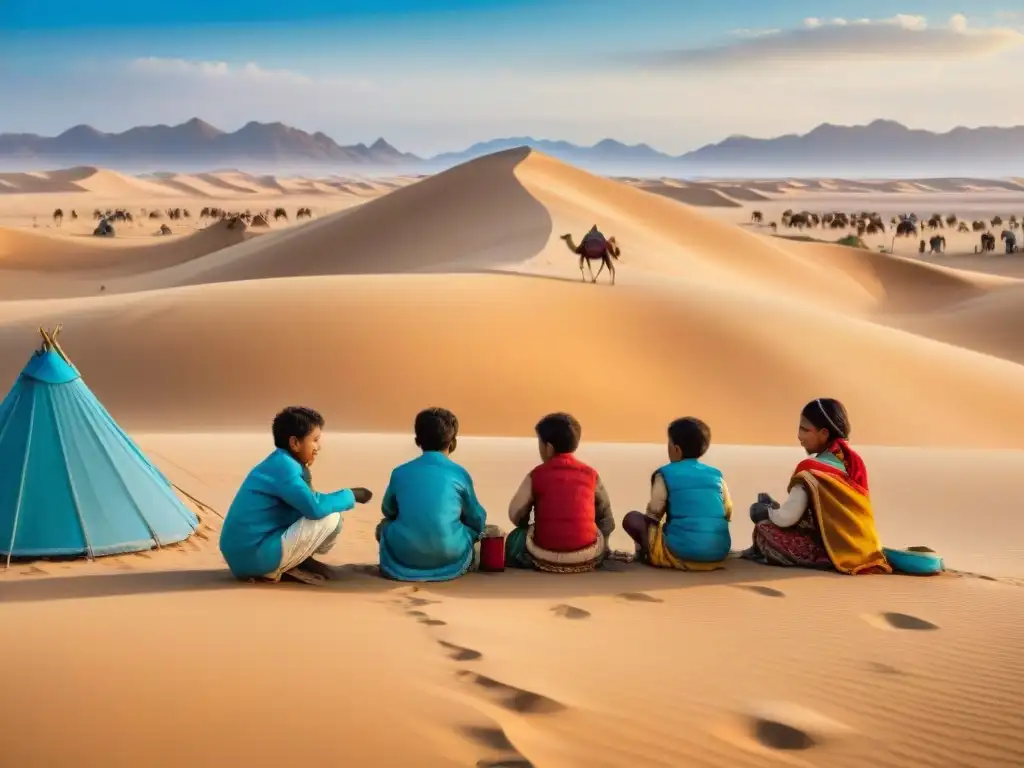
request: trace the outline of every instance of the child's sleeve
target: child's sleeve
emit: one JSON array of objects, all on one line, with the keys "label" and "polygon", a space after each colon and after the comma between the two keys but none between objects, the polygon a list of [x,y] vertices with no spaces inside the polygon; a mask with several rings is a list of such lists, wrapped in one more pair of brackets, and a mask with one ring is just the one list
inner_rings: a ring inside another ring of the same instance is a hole
[{"label": "child's sleeve", "polygon": [[722,495],[725,512],[725,517],[727,521],[731,521],[733,513],[733,505],[727,485],[723,477],[721,484]]},{"label": "child's sleeve", "polygon": [[399,511],[397,497],[394,490],[394,473],[392,473],[381,501],[381,508],[384,519],[393,520],[398,518]]},{"label": "child's sleeve", "polygon": [[351,490],[345,489],[330,493],[320,493],[313,490],[300,473],[285,477],[276,479],[274,491],[282,501],[295,509],[305,518],[318,520],[336,512],[345,512],[355,507],[355,497]]},{"label": "child's sleeve", "polygon": [[464,524],[478,535],[482,533],[486,525],[486,511],[479,502],[472,479],[466,472],[462,489],[462,510],[461,519]]},{"label": "child's sleeve", "polygon": [[528,474],[525,478],[516,492],[509,505],[509,518],[512,523],[517,526],[523,525],[527,523],[534,506],[534,500],[532,496],[532,477]]},{"label": "child's sleeve", "polygon": [[597,527],[601,532],[604,537],[606,544],[616,525],[609,496],[599,475],[595,490],[595,520]]},{"label": "child's sleeve", "polygon": [[661,473],[656,471],[652,476],[651,483],[650,498],[646,508],[646,516],[652,519],[659,521],[663,518],[668,509],[668,494],[664,479]]}]

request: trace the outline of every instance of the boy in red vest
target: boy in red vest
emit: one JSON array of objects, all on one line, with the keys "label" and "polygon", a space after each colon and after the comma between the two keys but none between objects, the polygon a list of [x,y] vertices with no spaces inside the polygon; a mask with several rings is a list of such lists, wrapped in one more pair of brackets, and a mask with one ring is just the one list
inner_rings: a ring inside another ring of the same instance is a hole
[{"label": "boy in red vest", "polygon": [[568,413],[555,413],[544,417],[535,427],[542,464],[534,468],[526,477],[510,503],[509,518],[516,527],[506,539],[506,565],[510,567],[531,568],[553,572],[576,572],[592,570],[602,562],[609,550],[608,539],[615,527],[609,498],[597,471],[573,456],[581,440],[581,425]]}]

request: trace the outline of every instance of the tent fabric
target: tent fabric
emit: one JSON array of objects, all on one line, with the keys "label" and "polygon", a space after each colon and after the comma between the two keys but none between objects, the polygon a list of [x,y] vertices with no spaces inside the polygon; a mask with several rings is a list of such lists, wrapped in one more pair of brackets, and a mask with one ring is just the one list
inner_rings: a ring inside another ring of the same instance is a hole
[{"label": "tent fabric", "polygon": [[117,424],[86,385],[77,370],[52,348],[44,348],[32,357],[0,406],[0,556],[17,557],[84,555],[94,556],[139,551],[183,541],[197,529],[199,519],[180,501],[170,483]]}]

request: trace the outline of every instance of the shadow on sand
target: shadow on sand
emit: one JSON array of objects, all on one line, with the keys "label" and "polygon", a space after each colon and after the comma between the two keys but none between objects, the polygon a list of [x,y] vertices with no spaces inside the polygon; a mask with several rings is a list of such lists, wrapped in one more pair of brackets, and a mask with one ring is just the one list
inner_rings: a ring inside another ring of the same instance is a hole
[{"label": "shadow on sand", "polygon": [[[557,575],[528,571],[508,570],[502,573],[473,573],[451,582],[418,584],[422,590],[463,599],[509,599],[590,597],[621,595],[709,586],[742,587],[754,594],[785,597],[783,582],[796,578],[841,578],[838,574],[764,566],[732,559],[725,569],[707,573],[691,573],[654,569],[640,564],[618,565],[613,569],[573,575]],[[235,580],[226,569],[149,571],[145,572],[75,575],[30,579],[0,583],[0,603],[26,602],[171,593],[266,589],[311,591],[327,596],[333,593],[358,594],[378,594],[408,588],[412,584],[387,580],[378,576],[373,566],[350,564],[335,567],[336,577],[322,586],[312,587],[294,583],[252,584]],[[770,583],[776,586],[756,589],[748,587]]]}]

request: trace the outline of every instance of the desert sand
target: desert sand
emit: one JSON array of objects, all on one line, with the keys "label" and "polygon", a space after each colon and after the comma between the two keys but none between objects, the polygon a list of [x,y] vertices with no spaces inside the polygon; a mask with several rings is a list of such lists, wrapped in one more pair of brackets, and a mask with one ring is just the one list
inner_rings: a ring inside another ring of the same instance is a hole
[{"label": "desert sand", "polygon": [[[454,766],[1016,766],[1024,762],[1024,522],[1024,410],[1018,406],[1024,385],[1024,283],[1013,275],[1014,257],[978,257],[995,268],[969,271],[896,254],[780,238],[748,224],[752,207],[838,208],[813,196],[846,195],[842,210],[886,210],[879,194],[829,189],[772,193],[727,208],[591,175],[536,153],[510,150],[429,178],[377,181],[358,192],[335,191],[322,180],[281,180],[226,173],[140,179],[93,169],[3,177],[0,210],[0,382],[12,382],[38,341],[37,326],[64,323],[63,346],[109,411],[172,480],[201,502],[202,529],[180,546],[86,562],[25,562],[0,573],[0,639],[9,659],[0,714],[0,753],[16,765],[213,766],[227,763]],[[661,573],[636,564],[576,577],[506,572],[416,588],[375,577],[377,502],[348,514],[340,545],[327,557],[338,577],[321,588],[233,583],[216,549],[221,517],[246,471],[270,450],[268,420],[284,404],[307,403],[325,412],[329,433],[313,474],[318,489],[364,484],[381,496],[391,467],[415,455],[410,423],[418,408],[437,403],[458,412],[464,436],[455,457],[471,471],[491,523],[504,524],[508,498],[537,458],[531,427],[544,411],[570,409],[585,425],[581,457],[600,469],[618,517],[645,504],[650,471],[664,461],[664,425],[681,414],[707,419],[716,441],[707,459],[723,469],[739,508],[732,541],[742,549],[751,533],[743,510],[761,490],[780,496],[800,453],[794,438],[799,407],[818,395],[844,400],[869,471],[880,532],[888,546],[928,545],[943,554],[949,571],[938,578],[852,577],[769,568],[737,561],[712,574]],[[191,217],[160,238],[148,219],[111,239],[90,237],[92,209],[215,206],[236,210],[312,205],[314,220],[249,230]],[[559,234],[582,235],[594,222],[623,245],[614,286],[585,284]],[[884,195],[952,195],[908,209],[1008,217],[1024,197],[956,203],[957,191],[914,188]],[[54,207],[86,214],[55,227],[49,217]]]}]

